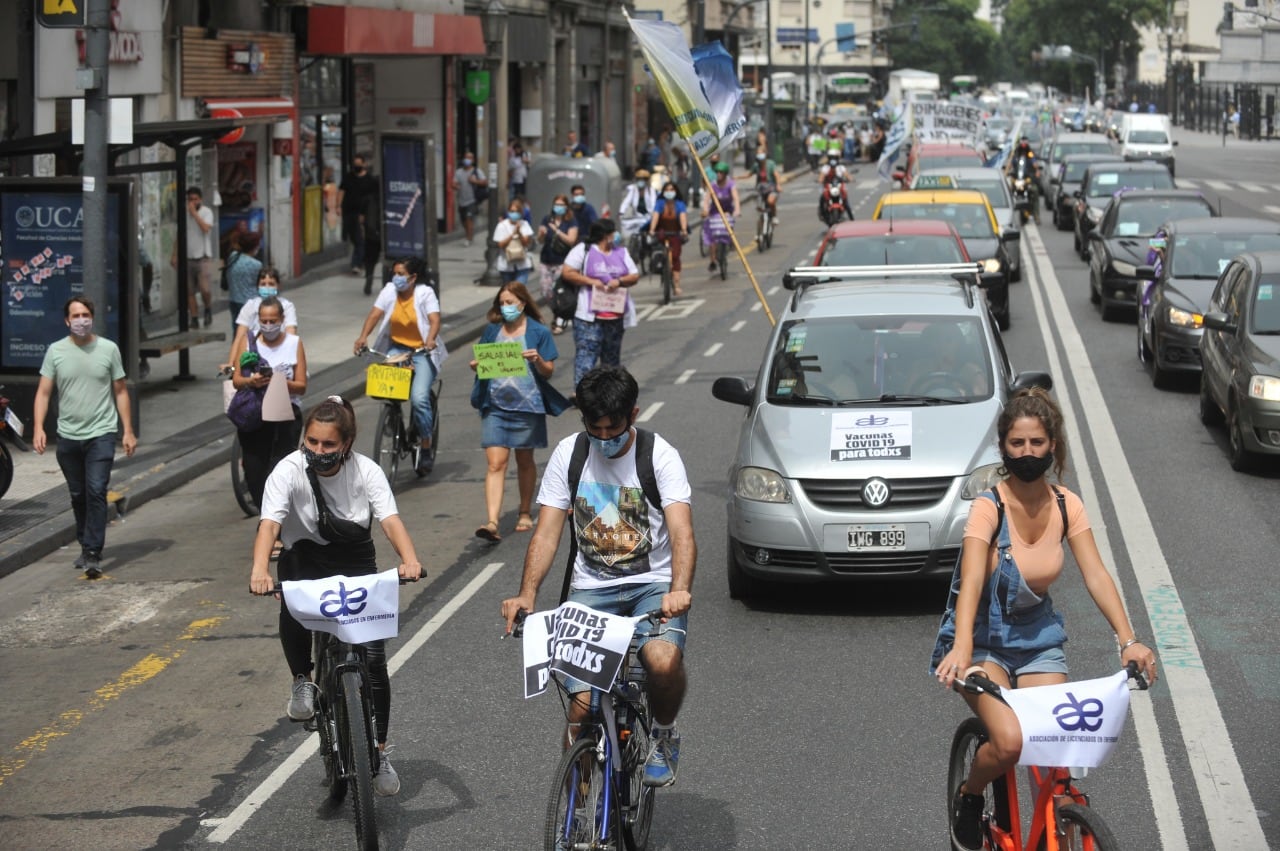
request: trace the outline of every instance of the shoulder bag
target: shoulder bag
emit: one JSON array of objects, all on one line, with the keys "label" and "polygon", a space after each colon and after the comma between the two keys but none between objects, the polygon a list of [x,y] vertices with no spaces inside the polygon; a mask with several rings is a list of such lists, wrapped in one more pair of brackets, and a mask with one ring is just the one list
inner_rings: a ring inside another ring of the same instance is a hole
[{"label": "shoulder bag", "polygon": [[232,252],[232,257],[229,261],[224,263],[220,276],[220,289],[224,291],[229,291],[229,279],[228,274],[230,270],[241,257],[241,252]]},{"label": "shoulder bag", "polygon": [[[262,413],[262,401],[265,394],[265,388],[242,387],[236,390],[226,409],[226,415],[238,431],[251,432],[263,426]],[[249,350],[257,354],[256,339],[251,336],[249,342]],[[244,367],[240,370],[242,377],[251,375],[257,370]]]}]

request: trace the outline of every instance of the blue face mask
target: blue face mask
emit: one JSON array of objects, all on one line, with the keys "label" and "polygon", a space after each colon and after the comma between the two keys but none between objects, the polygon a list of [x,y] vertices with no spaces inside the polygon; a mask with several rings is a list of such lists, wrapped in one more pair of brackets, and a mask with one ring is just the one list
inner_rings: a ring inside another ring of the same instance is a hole
[{"label": "blue face mask", "polygon": [[572,197],[572,201],[574,204],[581,205],[586,203],[586,195],[575,195]]},{"label": "blue face mask", "polygon": [[519,305],[509,305],[505,304],[500,306],[500,312],[506,322],[515,322],[524,312],[523,307]]},{"label": "blue face mask", "polygon": [[674,200],[676,197],[676,192],[672,191],[668,191],[663,193],[663,197],[667,200]]},{"label": "blue face mask", "polygon": [[623,238],[620,232],[615,231],[613,235],[612,240],[614,245],[619,245],[623,242]]},{"label": "blue face mask", "polygon": [[517,211],[508,211],[507,216],[510,221],[519,221],[522,217],[521,213]]},{"label": "blue face mask", "polygon": [[562,215],[566,213],[567,209],[566,205],[560,204],[554,204],[553,207],[553,213],[557,215]]},{"label": "blue face mask", "polygon": [[473,160],[469,158],[463,158],[462,162],[464,166],[470,166],[473,164]]},{"label": "blue face mask", "polygon": [[392,282],[395,288],[399,292],[403,292],[410,288],[410,282],[407,275],[393,275]]},{"label": "blue face mask", "polygon": [[607,458],[613,458],[620,454],[630,437],[629,427],[616,436],[607,440],[598,438],[588,433],[588,437],[592,447],[602,454]]},{"label": "blue face mask", "polygon": [[258,294],[261,298],[265,298],[275,296],[278,294],[278,288],[272,287],[259,286],[258,290]]}]

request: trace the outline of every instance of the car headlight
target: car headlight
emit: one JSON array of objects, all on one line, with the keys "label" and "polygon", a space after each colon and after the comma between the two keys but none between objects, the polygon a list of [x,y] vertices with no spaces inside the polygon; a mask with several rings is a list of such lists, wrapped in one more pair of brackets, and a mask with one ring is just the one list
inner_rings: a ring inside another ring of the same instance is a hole
[{"label": "car headlight", "polygon": [[1001,265],[999,259],[994,257],[979,261],[984,273],[997,273],[1001,271]]},{"label": "car headlight", "polygon": [[982,493],[994,487],[1002,479],[998,472],[1002,466],[1001,462],[978,467],[967,478],[961,492],[961,499],[972,500],[976,498]]},{"label": "car headlight", "polygon": [[1092,207],[1088,207],[1086,213],[1088,219],[1091,224],[1096,225],[1102,217],[1103,213],[1103,209]]},{"label": "car headlight", "polygon": [[1015,190],[1020,191],[1024,190],[1026,183],[1025,179],[1020,178],[1015,180],[1014,184]]},{"label": "car headlight", "polygon": [[1124,261],[1113,260],[1111,264],[1115,273],[1122,276],[1131,277],[1136,276],[1137,267],[1133,264],[1122,262]]},{"label": "car headlight", "polygon": [[1203,315],[1195,313],[1170,306],[1167,311],[1167,320],[1169,324],[1177,327],[1200,328],[1203,322]]},{"label": "car headlight", "polygon": [[737,473],[734,490],[735,496],[748,500],[773,503],[789,503],[793,500],[783,478],[776,472],[765,468],[747,466],[740,469]]},{"label": "car headlight", "polygon": [[1267,401],[1280,401],[1280,378],[1258,375],[1251,377],[1249,388],[1249,396]]}]

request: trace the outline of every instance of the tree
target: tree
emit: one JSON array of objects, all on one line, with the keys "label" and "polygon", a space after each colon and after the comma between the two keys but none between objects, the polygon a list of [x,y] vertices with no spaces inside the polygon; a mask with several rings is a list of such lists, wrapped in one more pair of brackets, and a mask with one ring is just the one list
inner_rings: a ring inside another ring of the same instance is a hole
[{"label": "tree", "polygon": [[991,25],[974,17],[978,7],[978,0],[904,0],[893,7],[893,22],[903,28],[884,35],[895,68],[913,68],[935,72],[944,81],[956,75],[973,74],[985,80],[993,79],[998,68],[999,36]]}]

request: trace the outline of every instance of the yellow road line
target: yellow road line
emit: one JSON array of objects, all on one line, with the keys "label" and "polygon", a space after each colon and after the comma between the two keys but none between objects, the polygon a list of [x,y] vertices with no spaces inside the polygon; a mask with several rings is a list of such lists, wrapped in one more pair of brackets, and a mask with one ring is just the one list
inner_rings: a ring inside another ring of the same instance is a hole
[{"label": "yellow road line", "polygon": [[[189,646],[176,643],[167,644],[159,653],[149,654],[121,674],[116,680],[97,689],[84,707],[63,711],[55,720],[24,739],[14,747],[12,757],[0,759],[0,785],[26,765],[32,757],[47,750],[51,743],[70,733],[91,713],[104,709],[110,702],[132,689],[154,678],[185,653]],[[190,623],[177,642],[189,641],[203,637],[225,621],[226,617],[218,616],[198,619]]]}]

